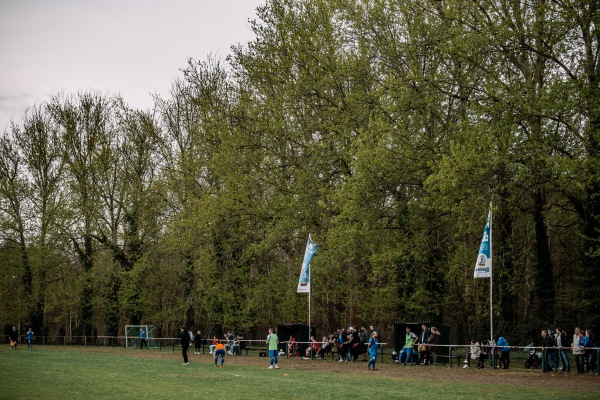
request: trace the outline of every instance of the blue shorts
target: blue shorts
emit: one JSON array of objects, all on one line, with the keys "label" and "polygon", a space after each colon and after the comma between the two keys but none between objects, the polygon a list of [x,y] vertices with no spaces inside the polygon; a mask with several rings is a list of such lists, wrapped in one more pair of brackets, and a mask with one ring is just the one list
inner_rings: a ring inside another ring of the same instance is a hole
[{"label": "blue shorts", "polygon": [[214,358],[217,359],[219,355],[223,358],[225,358],[225,350],[223,349],[219,349],[214,352]]}]

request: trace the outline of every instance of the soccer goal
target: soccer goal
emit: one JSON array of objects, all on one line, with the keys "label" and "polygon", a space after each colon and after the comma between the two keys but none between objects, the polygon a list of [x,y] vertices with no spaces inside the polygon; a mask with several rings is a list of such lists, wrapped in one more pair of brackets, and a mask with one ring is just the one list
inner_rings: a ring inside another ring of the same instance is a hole
[{"label": "soccer goal", "polygon": [[154,334],[154,325],[125,325],[125,333],[126,347],[140,347],[141,343],[141,329],[144,329],[147,335],[146,334],[147,343],[149,348],[158,348],[158,344],[156,342]]}]

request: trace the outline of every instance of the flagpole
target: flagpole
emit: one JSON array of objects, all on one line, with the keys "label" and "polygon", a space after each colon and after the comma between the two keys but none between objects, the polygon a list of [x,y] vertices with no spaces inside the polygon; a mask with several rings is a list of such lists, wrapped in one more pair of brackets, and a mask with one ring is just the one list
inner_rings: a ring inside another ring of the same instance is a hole
[{"label": "flagpole", "polygon": [[[493,295],[492,297],[493,289],[493,262],[490,266],[490,287],[489,291],[490,295],[490,341],[493,341],[493,337],[494,333],[493,328]],[[489,244],[490,252],[490,256],[493,261],[492,240],[493,225],[492,220],[492,203],[490,200],[490,228],[489,226],[490,231]]]},{"label": "flagpole", "polygon": [[310,265],[310,261],[315,253],[319,246],[312,241],[310,233],[309,234],[307,243],[301,272],[299,280],[297,289],[297,293],[308,293],[308,315],[309,337],[311,334],[311,292]]},{"label": "flagpole", "polygon": [[[309,290],[308,297],[308,301],[309,305],[308,310],[308,318],[309,336],[309,341],[312,332],[311,331],[311,297],[312,287],[310,292]],[[312,282],[311,283],[312,285]]]}]

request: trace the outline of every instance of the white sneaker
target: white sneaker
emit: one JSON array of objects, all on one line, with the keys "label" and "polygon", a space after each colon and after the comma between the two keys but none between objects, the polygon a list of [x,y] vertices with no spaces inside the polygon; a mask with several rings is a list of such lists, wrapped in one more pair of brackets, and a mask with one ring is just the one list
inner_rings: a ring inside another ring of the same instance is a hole
[{"label": "white sneaker", "polygon": [[275,365],[275,369],[279,369],[279,367],[276,363]]},{"label": "white sneaker", "polygon": [[269,369],[273,369],[274,368],[273,365],[271,365],[267,368]]},{"label": "white sneaker", "polygon": [[183,363],[182,365],[189,365],[189,362],[185,362],[187,363]]},{"label": "white sneaker", "polygon": [[464,368],[468,368],[470,367],[466,364],[462,367]]},{"label": "white sneaker", "polygon": [[209,354],[213,354],[213,352],[209,352]]}]

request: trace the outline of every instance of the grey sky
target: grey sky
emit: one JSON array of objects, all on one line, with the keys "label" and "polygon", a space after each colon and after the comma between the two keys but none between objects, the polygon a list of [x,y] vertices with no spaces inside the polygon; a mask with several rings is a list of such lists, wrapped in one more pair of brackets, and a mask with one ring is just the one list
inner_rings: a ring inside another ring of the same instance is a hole
[{"label": "grey sky", "polygon": [[209,54],[225,57],[230,51],[230,46],[239,43],[244,44],[254,39],[248,20],[256,19],[256,8],[267,0],[0,0],[0,133],[7,128],[11,119],[18,123],[25,108],[47,101],[51,95],[59,92],[74,93],[80,90],[96,90],[109,94],[121,94],[129,106],[146,109],[152,106],[151,92],[166,96],[173,80],[182,76],[179,70],[187,65],[187,59],[205,60]]}]

